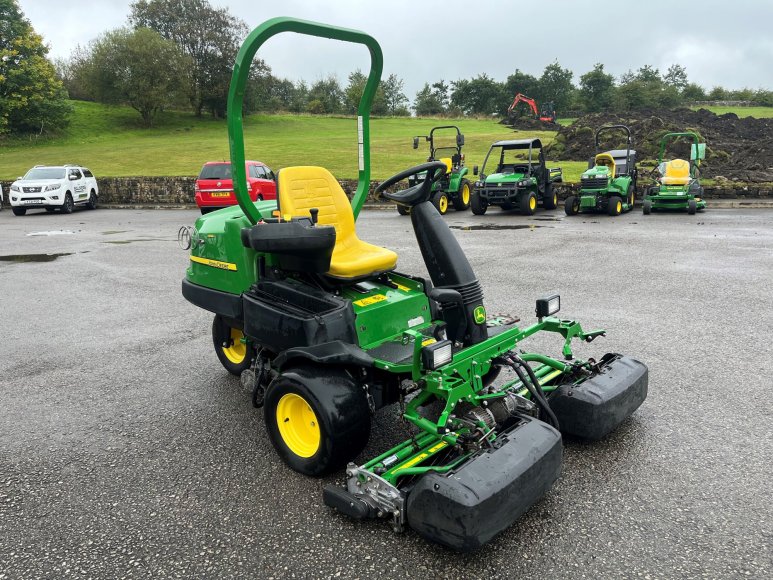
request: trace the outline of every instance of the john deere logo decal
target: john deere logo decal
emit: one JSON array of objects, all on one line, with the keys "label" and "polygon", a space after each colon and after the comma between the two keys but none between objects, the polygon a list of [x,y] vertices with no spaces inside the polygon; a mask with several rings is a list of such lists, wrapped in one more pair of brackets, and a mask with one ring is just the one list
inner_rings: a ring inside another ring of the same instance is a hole
[{"label": "john deere logo decal", "polygon": [[486,321],[486,313],[485,309],[482,304],[475,308],[474,313],[474,319],[477,324],[484,324]]}]

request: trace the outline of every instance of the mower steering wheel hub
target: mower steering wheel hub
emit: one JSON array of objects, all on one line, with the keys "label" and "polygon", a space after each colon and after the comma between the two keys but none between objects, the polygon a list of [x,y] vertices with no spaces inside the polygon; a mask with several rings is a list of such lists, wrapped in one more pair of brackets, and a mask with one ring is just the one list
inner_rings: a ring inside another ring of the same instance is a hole
[{"label": "mower steering wheel hub", "polygon": [[[445,162],[433,161],[410,168],[392,176],[377,186],[373,193],[378,197],[382,195],[387,199],[403,206],[411,207],[429,200],[432,194],[432,185],[443,177],[449,169]],[[426,174],[424,180],[416,185],[400,191],[391,193],[384,190],[405,179],[422,173]]]}]

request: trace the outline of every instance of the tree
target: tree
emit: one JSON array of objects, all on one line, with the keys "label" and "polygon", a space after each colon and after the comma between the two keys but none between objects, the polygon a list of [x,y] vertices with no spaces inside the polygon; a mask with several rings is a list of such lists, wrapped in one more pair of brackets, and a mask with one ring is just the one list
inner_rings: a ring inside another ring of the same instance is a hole
[{"label": "tree", "polygon": [[414,102],[414,110],[418,116],[437,115],[441,115],[447,112],[449,102],[448,91],[450,86],[441,79],[441,80],[431,85],[425,83],[424,87],[417,93]]},{"label": "tree", "polygon": [[592,70],[584,74],[580,78],[580,101],[585,110],[589,112],[597,112],[606,110],[610,108],[613,101],[615,88],[613,75],[604,72],[604,65],[598,62]]},{"label": "tree", "polygon": [[331,75],[326,78],[319,80],[312,85],[308,94],[308,112],[315,114],[326,114],[341,113],[343,109],[344,93],[336,77]]},{"label": "tree", "polygon": [[[348,79],[349,83],[344,91],[344,109],[347,114],[357,114],[358,106],[367,82],[367,76],[358,69],[349,74]],[[371,113],[377,115],[382,115],[387,113],[387,109],[385,99],[383,85],[380,84],[376,91],[371,108]]]},{"label": "tree", "polygon": [[397,116],[406,116],[410,114],[407,107],[409,101],[404,92],[404,81],[393,73],[382,83],[386,112],[388,115]]},{"label": "tree", "polygon": [[512,101],[517,93],[521,93],[527,96],[531,96],[535,95],[538,88],[539,82],[537,78],[532,75],[528,74],[517,69],[514,73],[508,76],[504,84],[505,93],[508,95],[509,101],[504,104],[503,111],[505,111]]},{"label": "tree", "polygon": [[[226,8],[216,9],[206,0],[138,0],[132,4],[129,22],[136,28],[146,27],[156,31],[164,38],[175,43],[183,53],[191,57],[191,72],[188,85],[188,98],[198,117],[206,107],[215,116],[223,113],[234,60],[241,40],[246,35],[248,30],[244,22],[230,14]],[[262,63],[256,60],[253,66],[262,67]]]},{"label": "tree", "polygon": [[668,68],[666,73],[663,78],[664,84],[674,87],[681,92],[688,86],[688,79],[686,69],[682,66],[678,64],[673,64]]},{"label": "tree", "polygon": [[452,87],[450,103],[453,107],[457,107],[465,114],[477,114],[488,115],[506,110],[507,96],[504,85],[499,83],[484,73],[470,80],[462,79],[451,83]]},{"label": "tree", "polygon": [[67,94],[61,81],[57,78],[53,64],[47,58],[48,48],[42,43],[42,37],[36,33],[19,8],[16,0],[0,0],[0,133],[24,133],[62,128],[66,125],[71,108],[67,100]]},{"label": "tree", "polygon": [[699,85],[695,83],[688,83],[682,91],[682,97],[684,101],[690,102],[699,101],[703,101],[707,100],[707,96],[705,90]]},{"label": "tree", "polygon": [[537,94],[532,96],[537,98],[540,105],[546,102],[553,102],[556,111],[566,111],[572,99],[574,90],[575,90],[572,82],[573,74],[571,70],[562,68],[559,63],[556,61],[545,67],[542,75],[539,80]]},{"label": "tree", "polygon": [[139,112],[146,126],[150,126],[156,114],[165,107],[175,103],[179,88],[186,85],[189,60],[173,42],[164,39],[156,32],[145,27],[136,30],[118,29],[107,33],[93,42],[88,75],[88,81],[98,101],[109,103],[126,103]]}]

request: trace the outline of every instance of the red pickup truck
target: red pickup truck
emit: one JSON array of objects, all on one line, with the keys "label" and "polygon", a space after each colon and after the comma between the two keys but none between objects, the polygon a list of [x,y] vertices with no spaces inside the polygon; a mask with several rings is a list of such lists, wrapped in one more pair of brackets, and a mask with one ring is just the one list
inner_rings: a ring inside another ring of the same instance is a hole
[{"label": "red pickup truck", "polygon": [[[238,204],[237,203],[233,188],[231,163],[227,162],[208,162],[202,168],[195,185],[195,200],[202,214],[222,208]],[[274,173],[268,166],[258,161],[246,161],[245,166],[250,198],[254,201],[276,199],[276,186]]]}]

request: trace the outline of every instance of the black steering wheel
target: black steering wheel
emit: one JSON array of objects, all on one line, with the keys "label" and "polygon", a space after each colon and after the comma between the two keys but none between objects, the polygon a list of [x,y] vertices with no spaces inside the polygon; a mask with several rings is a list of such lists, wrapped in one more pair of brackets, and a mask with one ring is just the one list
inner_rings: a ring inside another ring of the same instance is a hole
[{"label": "black steering wheel", "polygon": [[[432,193],[432,184],[442,178],[447,170],[446,164],[438,161],[432,161],[411,168],[394,175],[381,183],[374,189],[374,194],[377,198],[382,195],[387,199],[403,206],[410,207],[429,200]],[[392,193],[383,191],[402,180],[426,171],[425,179],[420,183],[407,189]]]}]

